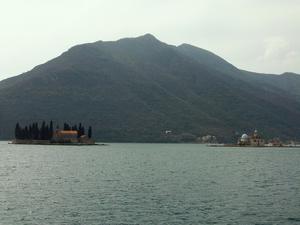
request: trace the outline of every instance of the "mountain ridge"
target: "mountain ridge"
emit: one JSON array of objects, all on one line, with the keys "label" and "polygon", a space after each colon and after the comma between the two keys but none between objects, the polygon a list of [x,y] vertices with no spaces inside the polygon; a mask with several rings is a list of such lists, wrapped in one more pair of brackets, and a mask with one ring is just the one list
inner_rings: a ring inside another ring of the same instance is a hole
[{"label": "mountain ridge", "polygon": [[[296,120],[300,115],[300,104],[296,88],[291,89],[292,84],[286,81],[286,85],[268,78],[257,78],[250,72],[240,70],[220,57],[208,51],[186,44],[177,46],[169,45],[160,41],[151,34],[147,34],[136,38],[125,38],[114,41],[100,41],[74,46],[59,56],[20,75],[0,82],[0,123],[5,125],[0,130],[0,138],[8,138],[12,136],[13,125],[17,122],[26,123],[35,120],[39,121],[52,119],[58,123],[66,121],[73,122],[81,121],[94,126],[94,134],[99,140],[110,141],[161,142],[172,141],[163,135],[164,130],[172,130],[176,134],[188,133],[198,136],[210,133],[225,141],[234,140],[236,132],[248,132],[252,129],[259,128],[267,137],[278,136],[285,138],[298,138],[300,124]],[[288,118],[282,120],[287,114]]]}]

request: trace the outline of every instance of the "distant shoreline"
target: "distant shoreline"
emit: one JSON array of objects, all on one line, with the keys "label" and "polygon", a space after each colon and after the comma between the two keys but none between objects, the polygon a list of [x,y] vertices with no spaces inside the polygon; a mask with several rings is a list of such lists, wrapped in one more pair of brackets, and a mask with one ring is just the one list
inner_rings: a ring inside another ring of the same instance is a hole
[{"label": "distant shoreline", "polygon": [[15,139],[11,141],[8,141],[8,144],[25,145],[59,145],[76,146],[88,146],[101,145],[105,145],[103,144],[98,144],[94,142],[84,143],[86,142],[56,142],[48,140],[23,140]]},{"label": "distant shoreline", "polygon": [[273,146],[267,146],[269,145],[259,146],[243,145],[227,144],[205,144],[209,147],[232,147],[249,148],[300,148],[300,145],[289,145]]}]

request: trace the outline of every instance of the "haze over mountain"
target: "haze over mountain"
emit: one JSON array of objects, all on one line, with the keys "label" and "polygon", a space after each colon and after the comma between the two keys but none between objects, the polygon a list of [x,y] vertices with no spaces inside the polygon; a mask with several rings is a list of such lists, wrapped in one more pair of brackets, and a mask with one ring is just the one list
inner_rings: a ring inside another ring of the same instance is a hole
[{"label": "haze over mountain", "polygon": [[0,82],[0,138],[13,138],[13,130],[16,122],[23,124],[35,121],[52,120],[61,124],[65,121],[72,123],[81,122],[94,127],[94,136],[101,141],[169,141],[168,137],[163,134],[165,130],[172,130],[174,134],[191,134],[198,136],[209,134],[216,135],[219,140],[229,141],[234,139],[237,133],[249,132],[256,128],[267,137],[280,137],[286,139],[300,139],[300,76],[292,73],[286,73],[281,75],[259,74],[241,70],[237,68],[211,52],[186,44],[174,46],[163,43],[150,34],[134,38],[127,38],[112,42],[98,42],[79,45],[73,47],[58,57],[27,72],[18,76],[7,79]]}]

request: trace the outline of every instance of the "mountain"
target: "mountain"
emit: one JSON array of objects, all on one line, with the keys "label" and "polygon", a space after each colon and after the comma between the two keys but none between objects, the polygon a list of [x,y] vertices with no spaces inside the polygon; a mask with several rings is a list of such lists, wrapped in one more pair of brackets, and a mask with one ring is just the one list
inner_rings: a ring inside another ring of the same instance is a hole
[{"label": "mountain", "polygon": [[56,124],[61,124],[65,121],[72,123],[79,122],[93,126],[94,136],[100,141],[129,141],[144,142],[171,141],[163,134],[165,130],[171,130],[175,134],[202,136],[208,134],[216,135],[221,141],[232,141],[237,133],[248,132],[256,128],[267,137],[277,136],[283,138],[300,139],[300,103],[299,90],[295,87],[300,80],[300,76],[295,74],[271,75],[257,74],[240,70],[211,52],[186,44],[178,46],[169,45],[158,40],[150,34],[135,38],[127,38],[112,42],[101,41],[74,46],[60,56],[34,68],[30,71],[0,82],[0,138],[11,138],[16,121],[24,124],[34,121],[53,120]]}]

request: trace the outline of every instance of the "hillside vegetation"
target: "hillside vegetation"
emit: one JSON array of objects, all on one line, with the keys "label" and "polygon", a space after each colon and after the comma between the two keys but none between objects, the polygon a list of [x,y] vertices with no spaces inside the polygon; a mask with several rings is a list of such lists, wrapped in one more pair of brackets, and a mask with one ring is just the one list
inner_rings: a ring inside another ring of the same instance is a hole
[{"label": "hillside vegetation", "polygon": [[[13,137],[13,130],[16,123],[25,124],[35,121],[53,120],[56,125],[65,122],[75,123],[79,121],[87,125],[92,125],[95,138],[102,141],[119,141],[152,142],[179,141],[190,135],[201,136],[208,134],[215,135],[221,141],[233,141],[238,134],[251,131],[255,128],[262,132],[265,137],[280,137],[284,139],[300,139],[300,75],[289,73],[280,75],[260,74],[240,70],[211,52],[186,44],[174,46],[163,43],[150,34],[135,38],[127,38],[112,42],[98,42],[79,45],[73,47],[58,57],[23,74],[4,80],[0,82],[0,138],[4,139]],[[164,130],[171,130],[173,135],[169,136],[164,134]]]}]

